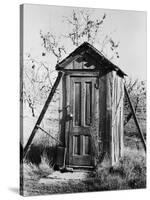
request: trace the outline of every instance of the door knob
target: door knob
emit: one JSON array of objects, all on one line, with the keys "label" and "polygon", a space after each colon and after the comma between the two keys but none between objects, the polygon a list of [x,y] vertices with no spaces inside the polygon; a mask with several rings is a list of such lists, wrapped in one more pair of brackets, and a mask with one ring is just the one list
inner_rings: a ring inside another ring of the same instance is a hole
[{"label": "door knob", "polygon": [[73,119],[73,114],[71,113],[66,116],[66,121],[69,121]]},{"label": "door knob", "polygon": [[72,120],[73,117],[73,114],[71,113],[70,112],[69,116]]}]

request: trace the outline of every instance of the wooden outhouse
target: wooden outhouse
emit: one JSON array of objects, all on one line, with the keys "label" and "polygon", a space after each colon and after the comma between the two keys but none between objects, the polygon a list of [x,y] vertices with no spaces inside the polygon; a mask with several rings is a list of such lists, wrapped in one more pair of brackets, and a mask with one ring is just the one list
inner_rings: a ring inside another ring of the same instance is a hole
[{"label": "wooden outhouse", "polygon": [[[63,74],[59,88],[61,92],[60,115],[60,140],[64,147],[66,147],[65,161],[65,165],[71,167],[84,167],[93,168],[98,164],[103,166],[108,165],[110,166],[115,164],[122,155],[123,151],[123,109],[124,87],[124,79],[125,73],[119,68],[111,62],[95,48],[87,42],[85,42],[76,49],[66,58],[56,65],[56,70],[63,73]],[[61,154],[59,154],[59,159],[60,158]]]}]

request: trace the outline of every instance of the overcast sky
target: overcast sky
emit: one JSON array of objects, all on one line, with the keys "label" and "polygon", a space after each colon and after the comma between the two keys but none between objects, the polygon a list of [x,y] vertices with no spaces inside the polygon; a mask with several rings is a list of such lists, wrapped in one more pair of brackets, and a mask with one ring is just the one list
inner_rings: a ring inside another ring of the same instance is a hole
[{"label": "overcast sky", "polygon": [[[114,40],[120,42],[119,51],[120,58],[115,62],[121,69],[131,77],[146,80],[146,12],[136,11],[127,11],[100,9],[92,9],[91,11],[94,18],[101,17],[106,12],[106,19],[103,28],[103,34],[106,35],[106,34],[111,35]],[[66,31],[67,33],[67,27],[65,27],[63,22],[64,16],[70,16],[74,8],[72,7],[51,6],[39,5],[34,5],[26,4],[24,11],[24,53],[29,53],[36,58],[43,59],[41,56],[42,46],[41,48],[40,30],[45,31],[43,32],[52,31],[58,35]],[[47,55],[44,59],[47,59],[47,63],[51,60],[50,55]]]}]

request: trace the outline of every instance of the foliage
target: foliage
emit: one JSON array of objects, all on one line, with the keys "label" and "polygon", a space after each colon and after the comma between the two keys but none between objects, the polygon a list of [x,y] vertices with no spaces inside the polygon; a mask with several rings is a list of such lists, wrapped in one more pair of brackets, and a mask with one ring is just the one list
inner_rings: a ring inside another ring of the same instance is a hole
[{"label": "foliage", "polygon": [[21,98],[23,102],[23,103],[27,103],[32,112],[32,116],[35,117],[35,115],[36,105],[45,102],[46,99],[52,87],[55,76],[55,71],[48,67],[48,64],[37,60],[32,57],[31,54],[26,54],[24,58],[23,78],[23,90]]},{"label": "foliage", "polygon": [[70,17],[66,17],[65,19],[68,24],[70,28],[70,32],[67,34],[65,36],[70,39],[73,44],[73,45],[78,46],[85,41],[86,41],[92,44],[94,43],[97,37],[98,32],[104,22],[106,18],[106,14],[103,14],[102,18],[100,19],[92,19],[90,12],[88,10],[84,10],[74,11],[73,9],[73,12],[71,16]]},{"label": "foliage", "polygon": [[[137,114],[138,117],[146,119],[146,83],[147,82],[138,80],[139,79],[134,80],[130,78],[131,79],[125,79],[125,84],[127,89],[132,103],[136,114]],[[126,125],[132,117],[132,113],[127,99],[125,95],[124,104],[124,112],[125,116],[124,125]]]},{"label": "foliage", "polygon": [[[42,40],[43,44],[42,42],[42,45],[46,51],[47,52],[51,53],[56,57],[57,61],[57,63],[59,62],[63,54],[66,54],[66,51],[64,46],[60,44],[60,42],[56,36],[52,33],[49,32],[45,34],[44,35],[42,31],[40,31],[40,36]],[[45,55],[45,53],[42,54]]]},{"label": "foliage", "polygon": [[[81,9],[77,10],[73,10],[72,14],[68,17],[64,17],[63,23],[67,24],[69,29],[68,33],[62,33],[58,38],[54,33],[50,32],[44,33],[40,30],[40,36],[42,40],[42,45],[46,51],[46,52],[51,53],[57,58],[58,63],[67,52],[67,47],[64,45],[67,43],[74,46],[74,48],[77,47],[86,41],[93,45],[96,45],[99,50],[106,56],[108,57],[108,48],[111,52],[111,55],[109,59],[118,58],[119,58],[118,48],[119,46],[119,42],[115,42],[111,36],[111,35],[107,34],[102,38],[100,38],[100,36],[103,32],[103,23],[104,25],[106,19],[106,15],[105,13],[100,17],[95,19],[92,14],[88,9]],[[65,41],[63,45],[61,41]],[[71,52],[70,48],[68,52]]]}]

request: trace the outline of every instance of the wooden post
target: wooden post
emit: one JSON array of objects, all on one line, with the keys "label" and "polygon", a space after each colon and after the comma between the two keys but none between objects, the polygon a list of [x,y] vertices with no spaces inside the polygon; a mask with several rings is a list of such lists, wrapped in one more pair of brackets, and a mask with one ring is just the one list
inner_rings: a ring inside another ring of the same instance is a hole
[{"label": "wooden post", "polygon": [[135,123],[140,135],[143,145],[145,151],[146,153],[146,143],[141,129],[138,122],[134,109],[131,101],[127,90],[125,85],[124,84],[125,93],[127,97],[131,110]]},{"label": "wooden post", "polygon": [[30,136],[26,145],[23,151],[23,158],[21,159],[25,158],[25,157],[30,146],[35,135],[42,120],[45,114],[50,103],[55,92],[60,81],[62,76],[62,72],[59,72],[56,80],[47,99],[43,108],[37,121]]}]

